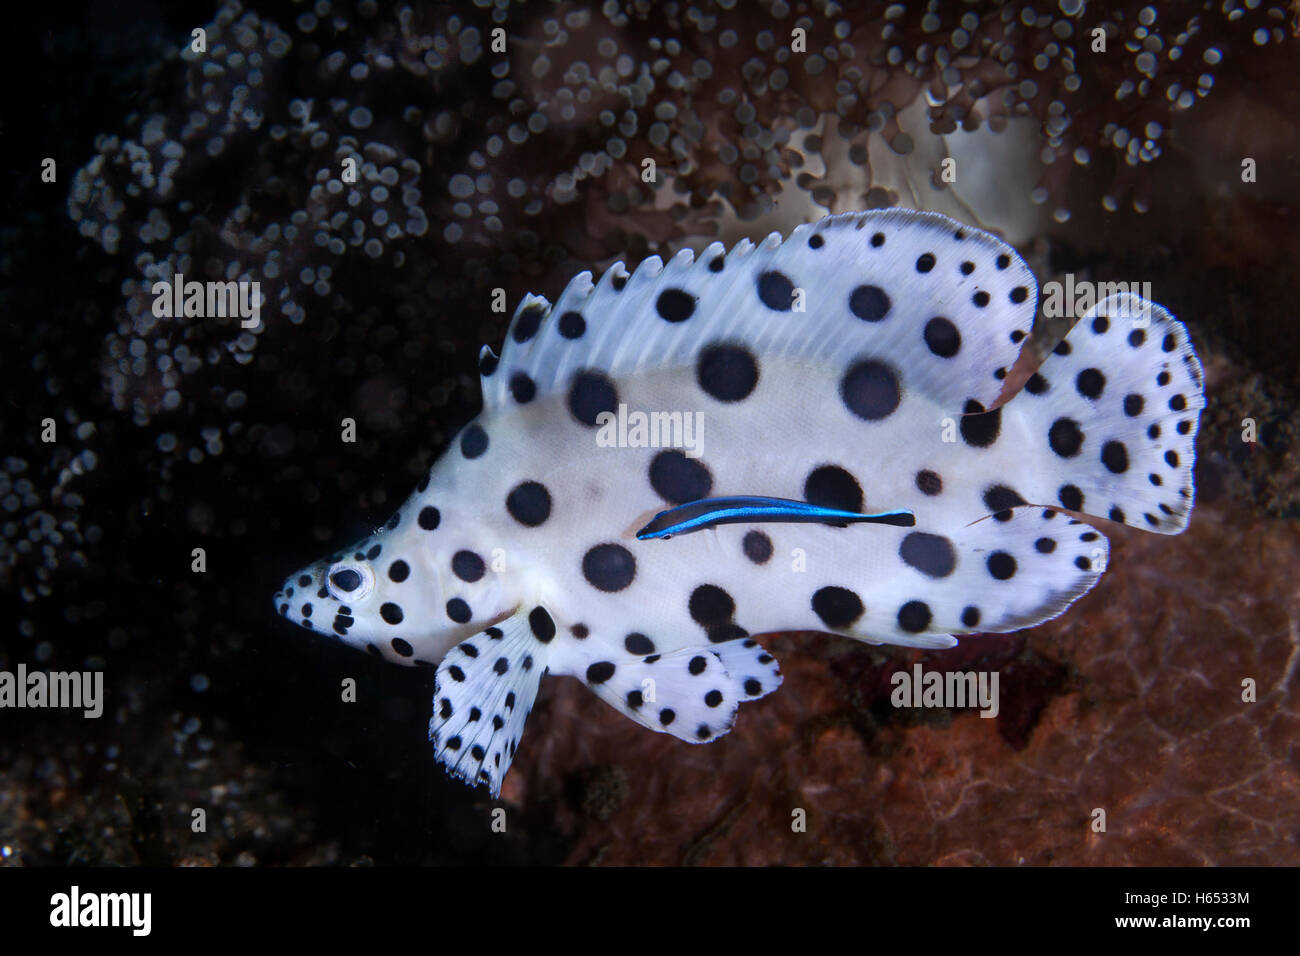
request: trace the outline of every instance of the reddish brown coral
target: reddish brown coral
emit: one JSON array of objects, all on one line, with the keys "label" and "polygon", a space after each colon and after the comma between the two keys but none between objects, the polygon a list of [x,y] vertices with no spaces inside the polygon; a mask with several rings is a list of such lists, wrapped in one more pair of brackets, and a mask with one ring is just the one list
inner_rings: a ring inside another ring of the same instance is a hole
[{"label": "reddish brown coral", "polygon": [[[891,711],[884,674],[917,658],[930,670],[954,665],[945,654],[906,656],[856,648],[831,638],[785,637],[773,642],[787,677],[781,691],[743,713],[730,736],[704,748],[643,734],[570,681],[556,687],[532,718],[546,733],[531,730],[503,796],[512,803],[557,800],[557,826],[577,838],[569,860],[610,863],[1189,864],[1294,864],[1300,860],[1300,779],[1291,752],[1300,727],[1293,662],[1300,648],[1300,595],[1276,570],[1300,563],[1300,542],[1286,524],[1255,523],[1233,507],[1202,506],[1185,536],[1172,540],[1112,527],[1112,569],[1100,586],[1063,618],[1022,635],[968,639],[975,656],[1014,654],[1001,668],[1003,711],[997,719],[981,719],[974,711],[917,715]],[[570,774],[591,763],[617,766],[626,776],[630,797],[605,821],[581,817],[562,793]],[[792,813],[806,811],[807,833],[792,832]],[[1246,678],[1257,684],[1257,703],[1241,700]],[[1025,737],[1019,735],[1026,709],[1040,708]],[[1105,810],[1106,832],[1091,829],[1097,808]]]}]

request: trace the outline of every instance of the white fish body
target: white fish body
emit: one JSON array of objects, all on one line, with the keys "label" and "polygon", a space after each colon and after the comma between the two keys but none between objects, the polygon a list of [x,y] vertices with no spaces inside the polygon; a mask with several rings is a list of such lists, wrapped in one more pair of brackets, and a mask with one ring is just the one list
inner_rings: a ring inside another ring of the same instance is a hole
[{"label": "white fish body", "polygon": [[[1113,295],[1084,316],[1020,394],[990,413],[1036,315],[1036,281],[1016,252],[996,238],[934,214],[890,210],[833,216],[762,242],[646,260],[630,277],[619,263],[594,286],[586,272],[574,278],[554,306],[533,295],[520,304],[499,363],[487,348],[481,359],[484,406],[385,529],[289,577],[275,599],[282,615],[400,663],[437,666],[431,739],[449,771],[498,794],[543,673],[572,675],[634,721],[691,742],[711,741],[731,729],[740,702],[764,696],[780,684],[778,664],[750,634],[797,630],[828,631],[876,643],[943,649],[961,633],[1013,631],[1053,618],[1096,583],[1108,560],[1105,536],[1056,509],[1064,508],[1171,535],[1182,531],[1192,508],[1194,444],[1203,397],[1201,368],[1182,324],[1136,295]],[[723,524],[662,540],[638,540],[635,532],[665,508],[702,498],[755,495],[808,501],[848,511],[911,510],[916,526],[751,523]],[[636,413],[692,427],[687,448],[645,447]]]}]

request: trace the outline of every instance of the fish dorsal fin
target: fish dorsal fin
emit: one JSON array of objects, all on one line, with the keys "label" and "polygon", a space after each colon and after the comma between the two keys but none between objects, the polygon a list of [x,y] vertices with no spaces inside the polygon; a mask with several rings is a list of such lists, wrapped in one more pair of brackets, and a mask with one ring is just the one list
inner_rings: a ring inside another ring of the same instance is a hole
[{"label": "fish dorsal fin", "polygon": [[[760,373],[763,359],[778,358],[866,369],[863,391],[872,394],[882,373],[887,385],[918,391],[954,413],[983,411],[993,404],[1033,322],[1037,299],[1037,281],[1013,248],[995,237],[933,213],[894,209],[832,216],[796,227],[784,241],[776,232],[757,244],[741,240],[729,253],[716,241],[698,258],[687,248],[664,263],[657,255],[646,259],[631,274],[618,262],[594,284],[588,271],[575,276],[552,307],[540,296],[526,295],[513,317],[499,363],[487,349],[481,363],[485,408],[496,409],[570,389],[581,371],[612,382],[648,369],[696,366],[717,343],[742,346],[740,364]],[[712,351],[724,365],[738,353]]]}]

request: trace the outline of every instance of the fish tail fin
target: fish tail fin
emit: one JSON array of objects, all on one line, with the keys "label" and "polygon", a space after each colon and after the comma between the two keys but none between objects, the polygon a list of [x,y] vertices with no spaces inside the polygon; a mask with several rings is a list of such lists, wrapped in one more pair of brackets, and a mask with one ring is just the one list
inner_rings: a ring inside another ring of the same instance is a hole
[{"label": "fish tail fin", "polygon": [[1180,534],[1187,524],[1194,501],[1193,465],[1200,411],[1205,407],[1203,370],[1184,325],[1161,306],[1126,291],[1104,298],[1079,321],[1016,396],[1016,410],[1029,429],[1027,441],[1048,443],[1048,459],[1058,467],[1045,469],[1031,500],[1165,534]]}]

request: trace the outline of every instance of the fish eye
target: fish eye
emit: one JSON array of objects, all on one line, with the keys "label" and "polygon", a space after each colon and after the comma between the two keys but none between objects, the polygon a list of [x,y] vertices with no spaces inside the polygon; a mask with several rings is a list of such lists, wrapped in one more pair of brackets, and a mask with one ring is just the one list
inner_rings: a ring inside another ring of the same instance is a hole
[{"label": "fish eye", "polygon": [[335,564],[328,570],[326,578],[327,586],[333,597],[342,602],[356,602],[368,596],[374,585],[373,573],[367,567],[342,564]]}]

